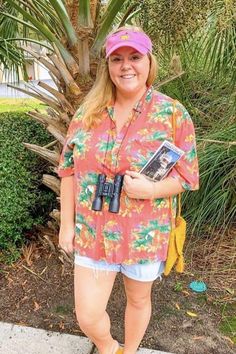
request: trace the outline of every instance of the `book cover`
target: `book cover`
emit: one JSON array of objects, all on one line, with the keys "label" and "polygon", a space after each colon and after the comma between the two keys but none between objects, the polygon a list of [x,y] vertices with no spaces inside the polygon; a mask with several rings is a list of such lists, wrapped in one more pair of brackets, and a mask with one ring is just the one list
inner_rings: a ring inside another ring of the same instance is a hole
[{"label": "book cover", "polygon": [[148,178],[152,180],[158,181],[162,179],[167,176],[170,171],[177,162],[183,155],[184,151],[180,149],[173,144],[166,140],[165,140],[139,172],[143,174]]}]

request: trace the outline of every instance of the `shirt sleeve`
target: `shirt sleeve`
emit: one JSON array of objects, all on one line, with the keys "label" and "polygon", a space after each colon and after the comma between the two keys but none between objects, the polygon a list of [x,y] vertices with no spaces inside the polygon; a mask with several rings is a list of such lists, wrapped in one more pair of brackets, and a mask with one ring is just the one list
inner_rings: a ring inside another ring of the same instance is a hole
[{"label": "shirt sleeve", "polygon": [[197,190],[199,187],[199,172],[196,145],[194,125],[190,116],[186,109],[179,103],[176,104],[175,121],[175,145],[184,151],[184,154],[174,167],[168,176],[178,179],[185,190]]},{"label": "shirt sleeve", "polygon": [[78,127],[79,121],[79,117],[78,112],[76,112],[69,125],[64,145],[60,156],[59,163],[57,170],[57,173],[59,177],[65,177],[69,176],[74,175],[74,158],[73,156],[74,144],[72,140]]}]

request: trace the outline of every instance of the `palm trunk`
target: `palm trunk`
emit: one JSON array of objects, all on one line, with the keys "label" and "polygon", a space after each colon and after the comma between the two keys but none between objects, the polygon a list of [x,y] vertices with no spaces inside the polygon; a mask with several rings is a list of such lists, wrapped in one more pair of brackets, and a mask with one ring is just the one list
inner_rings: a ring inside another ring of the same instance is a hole
[{"label": "palm trunk", "polygon": [[[55,172],[58,165],[61,147],[65,142],[66,132],[71,119],[82,100],[84,96],[90,89],[94,79],[99,59],[99,52],[104,39],[115,17],[125,0],[111,0],[106,14],[104,14],[102,23],[100,23],[99,9],[101,4],[101,0],[66,0],[62,2],[51,0],[50,4],[37,1],[35,4],[29,0],[24,0],[26,7],[22,5],[24,1],[6,0],[21,16],[15,20],[20,24],[41,35],[47,42],[47,54],[38,53],[28,45],[21,45],[21,49],[28,53],[39,63],[47,69],[57,89],[39,80],[37,87],[26,82],[26,88],[20,88],[12,85],[8,85],[37,99],[48,105],[45,114],[37,111],[28,113],[31,117],[45,126],[55,140],[43,148],[34,144],[24,143],[25,147],[51,163],[51,169]],[[41,182],[54,191],[58,197],[60,190],[60,180],[56,177],[45,174]],[[54,211],[58,217],[54,217],[57,225],[59,221],[59,211]],[[91,48],[95,43],[96,56],[92,53]],[[4,14],[9,17],[14,19],[14,14]],[[49,222],[55,230],[59,227]],[[34,43],[42,44],[34,39]]]}]

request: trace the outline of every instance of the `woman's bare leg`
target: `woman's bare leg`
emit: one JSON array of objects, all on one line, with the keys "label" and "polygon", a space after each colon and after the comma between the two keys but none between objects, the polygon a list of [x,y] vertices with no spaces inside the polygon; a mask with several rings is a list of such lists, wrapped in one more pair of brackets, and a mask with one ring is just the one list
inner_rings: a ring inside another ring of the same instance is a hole
[{"label": "woman's bare leg", "polygon": [[110,320],[106,310],[108,300],[110,296],[116,275],[116,272],[110,271],[96,270],[96,273],[93,269],[75,265],[74,276],[75,306],[77,319],[81,329],[88,336],[98,349],[100,354],[112,354],[118,349],[118,343],[112,337],[110,331]]},{"label": "woman's bare leg", "polygon": [[153,282],[143,282],[130,279],[124,275],[124,280],[125,290],[127,298],[127,302],[125,314],[125,339],[124,354],[134,354],[137,350],[140,343],[145,333],[147,327],[149,323],[151,315],[151,291]]}]

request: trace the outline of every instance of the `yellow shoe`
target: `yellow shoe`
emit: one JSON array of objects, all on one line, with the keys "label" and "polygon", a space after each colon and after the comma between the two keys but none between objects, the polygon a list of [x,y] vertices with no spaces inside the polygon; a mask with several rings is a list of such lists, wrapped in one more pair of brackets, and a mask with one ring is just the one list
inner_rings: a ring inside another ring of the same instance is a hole
[{"label": "yellow shoe", "polygon": [[120,346],[116,352],[116,354],[122,354],[123,352],[123,348],[121,347]]}]

